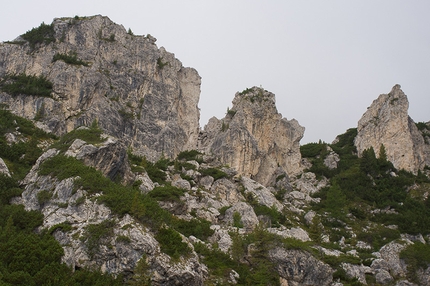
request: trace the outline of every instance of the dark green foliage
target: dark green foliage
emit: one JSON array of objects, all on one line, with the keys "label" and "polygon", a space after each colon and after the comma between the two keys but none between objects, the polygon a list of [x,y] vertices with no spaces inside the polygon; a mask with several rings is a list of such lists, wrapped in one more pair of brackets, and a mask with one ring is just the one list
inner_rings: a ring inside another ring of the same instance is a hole
[{"label": "dark green foliage", "polygon": [[41,190],[37,195],[37,199],[40,205],[42,205],[48,202],[52,197],[52,192],[45,190]]},{"label": "dark green foliage", "polygon": [[153,163],[145,158],[134,154],[129,149],[128,153],[128,157],[131,163],[135,165],[134,170],[137,171],[141,171],[145,170],[152,181],[162,185],[166,183],[166,173],[164,172],[167,168],[172,163],[169,159],[161,158],[155,163]]},{"label": "dark green foliage", "polygon": [[26,32],[25,34],[21,35],[23,39],[29,42],[31,48],[33,49],[37,46],[36,45],[44,43],[46,45],[50,43],[55,42],[55,32],[52,24],[48,25],[42,22],[42,24],[38,27]]},{"label": "dark green foliage", "polygon": [[375,251],[377,251],[384,245],[388,242],[400,238],[400,231],[396,229],[392,229],[385,227],[381,226],[370,230],[367,232],[361,232],[357,234],[357,239],[358,239],[367,243],[372,246]]},{"label": "dark green foliage", "polygon": [[300,150],[302,157],[307,158],[314,158],[318,156],[323,156],[327,154],[327,144],[323,143],[310,143],[300,146]]},{"label": "dark green foliage", "polygon": [[31,121],[12,114],[10,111],[0,108],[0,134],[6,134],[4,133],[19,131],[27,142],[17,142],[9,145],[4,136],[0,136],[0,158],[4,159],[14,177],[21,179],[25,176],[28,171],[42,153],[42,150],[37,146],[40,139],[44,139],[55,138],[55,136],[47,134],[43,131],[35,127]]},{"label": "dark green foliage", "polygon": [[113,234],[113,227],[115,226],[115,222],[111,220],[106,220],[98,224],[91,224],[87,226],[81,240],[85,242],[87,249],[87,253],[92,257],[98,252],[101,244],[105,244],[107,239]]},{"label": "dark green foliage", "polygon": [[180,202],[180,197],[184,195],[185,194],[185,190],[172,186],[168,185],[164,186],[156,187],[151,191],[147,194],[152,198],[162,201],[169,201]]},{"label": "dark green foliage", "polygon": [[159,57],[157,60],[157,65],[159,69],[163,69],[165,66],[169,65],[169,62],[163,62],[163,58]]},{"label": "dark green foliage", "polygon": [[9,203],[10,199],[21,194],[22,190],[18,188],[18,184],[17,184],[16,180],[1,173],[0,174],[0,205],[7,204]]},{"label": "dark green foliage", "polygon": [[193,219],[189,221],[182,220],[178,219],[174,219],[172,222],[172,227],[174,228],[185,236],[188,237],[192,235],[204,241],[210,236],[214,234],[214,230],[210,229],[211,223],[208,221],[204,219]]},{"label": "dark green foliage", "polygon": [[278,227],[283,224],[285,223],[286,219],[284,215],[280,212],[273,206],[270,208],[264,205],[258,204],[256,204],[252,206],[254,210],[256,215],[258,216],[262,215],[267,217],[270,218],[272,228],[273,227]]},{"label": "dark green foliage", "polygon": [[71,53],[67,54],[56,53],[53,58],[53,62],[60,60],[63,61],[68,64],[75,65],[79,65],[86,66],[90,65],[88,63],[78,59],[77,57],[77,53],[75,52],[69,52]]},{"label": "dark green foliage", "polygon": [[161,228],[158,232],[155,237],[160,244],[161,251],[167,254],[173,258],[171,259],[178,260],[182,256],[187,256],[191,251],[190,247],[182,241],[182,238],[177,231],[169,228]]},{"label": "dark green foliage", "polygon": [[416,124],[417,128],[421,131],[430,130],[430,127],[424,122],[417,122]]},{"label": "dark green foliage", "polygon": [[47,97],[51,97],[53,85],[45,76],[26,75],[24,72],[20,74],[8,75],[0,82],[0,87],[2,91],[7,93],[13,96],[22,95],[29,95]]},{"label": "dark green foliage", "polygon": [[65,232],[72,230],[72,227],[70,223],[66,221],[67,222],[65,222],[58,224],[55,225],[49,228],[48,233],[50,234],[54,233],[57,229],[61,229],[64,233]]},{"label": "dark green foliage", "polygon": [[204,176],[211,176],[216,180],[227,177],[229,176],[224,172],[218,169],[214,168],[208,168],[206,169],[200,169],[199,172]]},{"label": "dark green foliage", "polygon": [[239,212],[235,211],[233,214],[233,227],[239,228],[243,228],[243,224],[241,220],[241,216]]},{"label": "dark green foliage", "polygon": [[62,136],[60,140],[51,147],[59,149],[61,151],[66,151],[70,146],[75,139],[80,139],[90,144],[96,144],[101,143],[105,140],[100,137],[103,132],[98,126],[95,120],[92,125],[88,128],[78,128]]},{"label": "dark green foliage", "polygon": [[202,153],[196,150],[187,150],[179,153],[177,157],[177,160],[181,160],[190,161],[194,160],[198,162],[198,163],[202,163],[203,159],[202,158]]},{"label": "dark green foliage", "polygon": [[400,252],[400,259],[404,259],[408,266],[407,268],[408,272],[407,274],[407,278],[414,282],[419,283],[417,275],[417,270],[421,269],[424,270],[428,268],[430,264],[430,245],[421,243],[417,242],[410,245]]},{"label": "dark green foliage", "polygon": [[[240,276],[237,285],[279,285],[279,276],[274,265],[268,258],[268,250],[272,248],[280,242],[275,236],[270,234],[262,228],[257,228],[255,231],[244,237],[232,232],[231,234],[233,241],[232,251],[233,253],[233,260],[229,255],[224,253],[217,249],[208,249],[205,245],[198,243],[194,245],[195,251],[199,254],[201,259],[208,267],[210,275],[209,280],[217,281],[219,283],[220,277],[227,284],[231,270],[235,270]],[[247,264],[240,263],[247,254]],[[252,253],[248,253],[248,249],[252,249]]]}]

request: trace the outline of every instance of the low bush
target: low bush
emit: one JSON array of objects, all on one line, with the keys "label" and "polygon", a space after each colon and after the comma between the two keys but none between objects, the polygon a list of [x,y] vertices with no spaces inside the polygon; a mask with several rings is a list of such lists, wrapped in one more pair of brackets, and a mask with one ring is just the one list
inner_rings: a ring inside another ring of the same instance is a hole
[{"label": "low bush", "polygon": [[427,269],[430,264],[430,245],[417,242],[410,245],[403,249],[400,254],[400,258],[405,260],[406,264],[408,265],[407,268],[408,273],[407,274],[408,279],[414,282],[419,283],[417,275],[417,272],[420,268],[424,270]]},{"label": "low bush", "polygon": [[53,85],[45,76],[26,75],[24,72],[20,74],[8,75],[0,82],[0,89],[5,92],[13,96],[22,95],[29,95],[47,97],[51,97]]},{"label": "low bush", "polygon": [[172,227],[185,236],[188,237],[192,235],[203,241],[208,240],[206,239],[212,235],[213,235],[214,231],[210,228],[211,224],[212,223],[204,219],[193,219],[189,221],[182,220],[178,219],[174,219],[172,222]]},{"label": "low bush", "polygon": [[75,65],[79,65],[86,66],[90,65],[87,62],[80,60],[77,58],[77,53],[75,52],[70,52],[69,54],[65,54],[59,53],[55,54],[52,61],[54,62],[60,60],[68,64]]},{"label": "low bush", "polygon": [[104,240],[112,236],[115,223],[113,220],[106,220],[98,224],[89,224],[85,229],[85,231],[81,239],[85,244],[87,249],[87,252],[91,258],[98,252],[101,245],[106,243]]},{"label": "low bush", "polygon": [[61,151],[66,151],[70,146],[76,139],[80,139],[84,141],[89,144],[99,144],[105,140],[100,137],[103,132],[98,126],[95,120],[90,127],[78,128],[62,136],[59,141],[55,143],[52,147],[60,150]]},{"label": "low bush", "polygon": [[202,163],[202,153],[196,150],[187,150],[179,153],[177,157],[177,160],[181,160],[190,161],[194,160],[200,163]]},{"label": "low bush", "polygon": [[184,195],[185,194],[185,190],[172,186],[168,185],[166,186],[155,187],[152,191],[151,190],[148,194],[150,197],[160,201],[169,201],[178,202],[180,201],[180,197]]},{"label": "low bush", "polygon": [[25,40],[28,41],[31,48],[33,49],[39,44],[43,44],[41,43],[48,44],[54,42],[55,42],[55,33],[54,28],[52,24],[48,25],[42,22],[40,26],[33,29],[20,36]]},{"label": "low bush", "polygon": [[214,168],[208,168],[206,169],[200,169],[199,172],[204,176],[211,176],[216,180],[227,177],[229,176],[224,172],[218,169]]},{"label": "low bush", "polygon": [[160,244],[161,251],[169,255],[172,259],[177,260],[182,256],[188,256],[192,251],[190,247],[186,243],[182,241],[182,238],[178,232],[172,229],[168,228],[161,228],[154,237]]}]

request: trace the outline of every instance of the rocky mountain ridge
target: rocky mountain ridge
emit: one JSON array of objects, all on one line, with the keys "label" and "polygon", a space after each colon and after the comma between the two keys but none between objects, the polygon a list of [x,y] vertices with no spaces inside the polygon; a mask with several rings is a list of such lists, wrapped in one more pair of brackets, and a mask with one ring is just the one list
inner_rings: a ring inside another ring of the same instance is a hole
[{"label": "rocky mountain ridge", "polygon": [[[305,129],[295,120],[287,120],[277,112],[274,94],[256,86],[235,94],[232,107],[222,119],[212,118],[202,131],[198,126],[198,109],[200,78],[194,69],[186,68],[163,48],[158,49],[152,36],[136,36],[103,16],[55,19],[42,36],[43,41],[29,41],[27,32],[13,42],[0,44],[1,132],[0,145],[0,217],[11,217],[18,228],[25,220],[5,210],[23,205],[29,214],[42,213],[41,219],[34,227],[40,236],[48,232],[62,248],[61,262],[71,268],[70,278],[89,268],[113,275],[121,284],[144,285],[428,285],[430,281],[430,223],[428,157],[428,124],[415,124],[407,115],[408,100],[398,85],[375,101],[354,128],[341,135],[331,144],[320,142],[299,146]],[[45,79],[52,84],[47,95],[33,94],[23,87],[22,79]],[[11,284],[18,271],[9,264],[0,280]],[[9,224],[0,224],[0,247],[6,244]],[[43,276],[43,269],[21,279],[26,282]],[[49,134],[42,132],[20,117],[29,119]],[[9,180],[19,181],[19,187],[6,187]],[[21,84],[17,93],[12,87]],[[0,254],[1,263],[7,259]]]}]

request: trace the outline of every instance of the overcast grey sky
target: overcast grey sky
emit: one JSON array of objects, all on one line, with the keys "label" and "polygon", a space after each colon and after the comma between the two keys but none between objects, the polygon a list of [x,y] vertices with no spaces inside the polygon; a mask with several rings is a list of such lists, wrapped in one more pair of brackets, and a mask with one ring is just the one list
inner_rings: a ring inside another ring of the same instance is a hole
[{"label": "overcast grey sky", "polygon": [[355,127],[368,106],[382,93],[388,93],[395,84],[400,84],[410,101],[409,114],[417,122],[430,120],[430,0],[366,0],[348,1],[340,0],[288,1],[218,0],[214,1],[192,0],[122,1],[96,0],[53,1],[15,0],[0,4],[0,41],[11,40],[43,22],[51,23],[54,17],[103,15],[139,35],[151,34],[158,39],[156,44],[175,54],[184,66],[194,67],[202,78],[200,103],[202,128],[213,115],[219,118],[224,116],[236,92],[252,86],[260,86],[276,94],[278,112],[288,119],[296,118],[306,129],[302,144],[321,140],[329,142],[349,128]]}]

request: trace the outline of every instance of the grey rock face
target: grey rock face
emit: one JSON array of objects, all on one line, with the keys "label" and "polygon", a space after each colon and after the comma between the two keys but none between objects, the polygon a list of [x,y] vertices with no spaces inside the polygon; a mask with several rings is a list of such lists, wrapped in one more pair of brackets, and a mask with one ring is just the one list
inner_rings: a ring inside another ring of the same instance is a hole
[{"label": "grey rock face", "polygon": [[83,161],[87,165],[101,171],[104,175],[112,180],[118,180],[124,182],[129,182],[135,178],[131,171],[128,161],[126,147],[118,140],[109,137],[99,146],[95,146],[91,144],[87,144],[84,140],[77,139],[74,141],[65,154],[67,156],[71,156]]},{"label": "grey rock face", "polygon": [[[200,90],[200,77],[194,69],[182,67],[181,62],[163,48],[158,48],[150,37],[136,36],[128,34],[123,26],[113,23],[108,17],[95,16],[77,20],[70,18],[54,19],[53,24],[56,41],[48,45],[39,46],[32,50],[28,44],[20,45],[8,43],[0,43],[0,79],[8,74],[43,75],[53,83],[52,99],[28,95],[16,96],[0,93],[0,102],[8,104],[11,110],[18,115],[33,120],[38,114],[39,126],[58,135],[63,134],[82,125],[90,126],[94,119],[98,121],[100,127],[108,134],[121,139],[137,153],[145,155],[150,159],[156,159],[162,154],[168,157],[173,157],[183,150],[196,149],[199,126],[199,114],[198,105]],[[68,64],[60,60],[53,62],[53,58],[56,53],[65,54],[76,53],[77,58],[88,66]]]},{"label": "grey rock face", "polygon": [[288,285],[296,286],[307,285],[330,285],[332,281],[332,276],[333,270],[327,265],[316,259],[310,254],[306,252],[298,250],[288,250],[281,248],[276,248],[269,251],[270,259],[276,264],[279,275],[284,279],[288,281]]},{"label": "grey rock face", "polygon": [[0,158],[0,173],[5,175],[6,176],[11,177],[11,175],[7,166],[3,160],[4,159]]},{"label": "grey rock face", "polygon": [[215,155],[224,163],[236,169],[240,175],[249,177],[267,186],[279,166],[290,176],[298,173],[302,170],[299,143],[304,133],[304,129],[295,119],[287,120],[278,113],[275,104],[275,95],[260,88],[255,87],[240,93],[236,93],[232,108],[223,119],[219,120],[215,118],[210,119],[204,130],[200,135],[199,148],[206,153]]},{"label": "grey rock face", "polygon": [[381,94],[371,105],[358,122],[357,135],[354,142],[360,157],[364,150],[373,147],[376,155],[379,156],[380,147],[383,144],[386,150],[387,158],[396,168],[414,172],[424,168],[424,166],[430,164],[430,145],[426,144],[422,135],[419,131],[412,119],[408,115],[408,111],[409,103],[407,97],[400,88],[400,85],[395,85],[389,94]]}]

